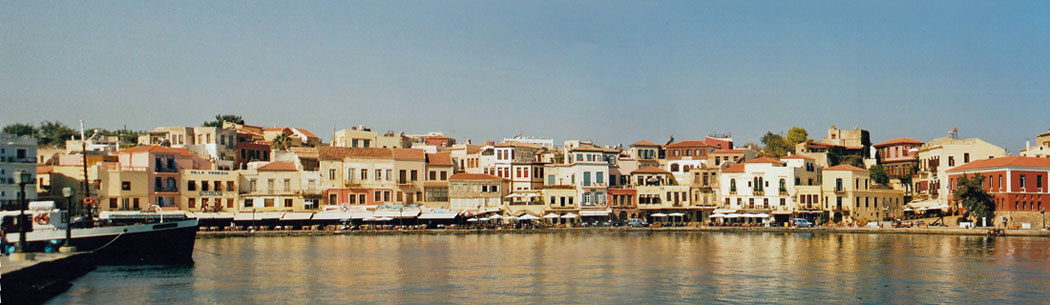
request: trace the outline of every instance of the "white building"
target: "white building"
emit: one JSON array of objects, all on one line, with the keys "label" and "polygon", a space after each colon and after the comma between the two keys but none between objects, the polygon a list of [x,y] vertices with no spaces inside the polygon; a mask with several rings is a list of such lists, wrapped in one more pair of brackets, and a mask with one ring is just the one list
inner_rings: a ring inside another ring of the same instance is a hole
[{"label": "white building", "polygon": [[519,143],[530,144],[542,147],[546,149],[554,149],[553,139],[532,137],[526,137],[516,136],[512,138],[504,138],[503,141],[505,143],[513,142],[514,143]]},{"label": "white building", "polygon": [[0,135],[0,204],[4,207],[18,207],[20,190],[19,185],[15,183],[15,176],[18,171],[26,171],[30,173],[32,178],[25,186],[27,200],[35,200],[37,197],[36,186],[37,177],[36,172],[36,157],[37,139],[30,137],[18,137],[10,135]]},{"label": "white building", "polygon": [[947,170],[977,160],[1006,156],[1006,150],[978,138],[959,139],[954,133],[946,137],[933,139],[920,147],[918,151],[919,169],[914,183],[916,196],[915,201],[928,201],[930,202],[915,204],[940,206],[948,203],[948,179]]},{"label": "white building", "polygon": [[[819,185],[820,169],[814,159],[800,156],[782,160],[767,157],[750,160],[740,164],[735,164],[723,170],[719,177],[719,186],[723,201],[720,208],[727,210],[744,211],[752,213],[766,214],[784,221],[797,210],[796,192],[796,185]],[[762,222],[768,222],[771,218],[765,218]]]}]

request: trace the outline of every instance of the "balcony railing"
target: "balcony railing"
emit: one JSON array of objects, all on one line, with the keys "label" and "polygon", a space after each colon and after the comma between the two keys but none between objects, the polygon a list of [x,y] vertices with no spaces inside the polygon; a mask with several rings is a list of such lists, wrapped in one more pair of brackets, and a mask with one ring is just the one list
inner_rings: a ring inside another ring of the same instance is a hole
[{"label": "balcony railing", "polygon": [[762,190],[756,190],[752,192],[754,193],[753,194],[757,196],[762,196],[764,195],[764,191]]},{"label": "balcony railing", "polygon": [[178,172],[178,169],[177,168],[159,167],[155,167],[154,170],[155,172],[166,173],[173,173]]},{"label": "balcony railing", "polygon": [[1,156],[0,157],[0,162],[21,163],[36,163],[36,162],[35,158],[27,158],[29,157],[23,158]]},{"label": "balcony railing", "polygon": [[154,190],[154,192],[178,192],[178,188],[176,187],[155,187]]}]

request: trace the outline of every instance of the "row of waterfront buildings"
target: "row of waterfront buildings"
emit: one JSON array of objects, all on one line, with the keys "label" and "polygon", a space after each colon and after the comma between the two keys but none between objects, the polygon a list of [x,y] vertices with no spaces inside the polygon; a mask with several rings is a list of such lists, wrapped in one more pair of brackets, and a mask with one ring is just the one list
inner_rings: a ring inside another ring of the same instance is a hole
[{"label": "row of waterfront buildings", "polygon": [[[738,147],[728,135],[660,144],[642,140],[625,147],[570,140],[557,147],[551,139],[513,137],[482,144],[462,143],[438,133],[411,135],[388,132],[381,135],[363,126],[337,131],[329,144],[303,128],[267,128],[227,122],[217,127],[162,127],[142,134],[136,143],[122,143],[115,137],[91,137],[85,142],[70,139],[65,148],[37,147],[35,139],[0,135],[0,203],[5,209],[16,208],[18,189],[11,177],[20,169],[34,174],[27,197],[58,200],[66,186],[75,189],[77,203],[84,197],[96,198],[95,211],[177,210],[204,213],[316,212],[326,210],[370,211],[409,208],[414,212],[396,217],[419,217],[431,210],[467,216],[492,213],[508,216],[558,216],[556,221],[641,218],[656,222],[665,219],[687,222],[746,222],[783,223],[794,217],[828,221],[876,221],[898,218],[911,213],[957,213],[962,210],[951,192],[959,176],[974,173],[987,175],[986,188],[994,196],[998,214],[1034,224],[1050,197],[1047,181],[1050,171],[1050,132],[1037,135],[1035,146],[1027,145],[1018,156],[1008,156],[1005,149],[976,138],[960,138],[954,130],[948,136],[924,142],[909,138],[898,138],[872,144],[867,130],[830,128],[823,140],[798,143],[790,155],[779,158],[764,156],[757,149]],[[880,164],[892,178],[888,184],[875,183],[866,167]],[[864,161],[862,168],[844,163],[851,155]]]}]

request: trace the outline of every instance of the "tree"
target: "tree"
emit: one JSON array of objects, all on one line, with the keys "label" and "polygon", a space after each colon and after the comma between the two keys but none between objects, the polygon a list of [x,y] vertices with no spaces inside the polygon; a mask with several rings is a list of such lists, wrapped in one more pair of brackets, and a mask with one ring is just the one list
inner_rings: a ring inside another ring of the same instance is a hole
[{"label": "tree", "polygon": [[985,177],[979,173],[969,177],[965,174],[957,180],[957,186],[952,194],[961,201],[961,206],[967,210],[967,214],[974,217],[975,222],[985,216],[990,221],[994,219],[995,204],[991,195],[987,193],[983,187]]},{"label": "tree", "polygon": [[60,122],[44,121],[46,122],[42,122],[38,130],[38,145],[50,145],[58,147],[65,147],[65,141],[70,139],[76,132],[71,128]]},{"label": "tree", "polygon": [[786,139],[790,141],[793,146],[802,143],[806,142],[808,139],[808,132],[803,128],[796,126],[790,129],[787,133]]},{"label": "tree", "polygon": [[15,123],[7,125],[3,128],[2,133],[7,134],[18,136],[36,136],[38,131],[37,131],[36,127],[31,124],[21,123]]},{"label": "tree", "polygon": [[871,178],[873,182],[883,185],[887,185],[889,182],[889,176],[885,170],[881,165],[874,165],[869,168],[870,179]]},{"label": "tree", "polygon": [[850,155],[846,155],[841,158],[841,164],[846,164],[857,167],[861,168],[865,168],[864,167],[863,157],[858,155],[852,154],[848,154]]},{"label": "tree", "polygon": [[793,147],[789,141],[781,135],[768,132],[761,139],[764,146],[763,153],[767,156],[780,158],[785,156],[793,150]]},{"label": "tree", "polygon": [[221,127],[223,124],[223,122],[230,122],[238,124],[244,124],[244,120],[241,116],[232,114],[219,114],[215,116],[215,121],[207,121],[202,124],[203,127]]},{"label": "tree", "polygon": [[273,139],[271,146],[272,149],[280,151],[285,151],[290,147],[292,143],[292,139],[285,133],[281,133]]}]

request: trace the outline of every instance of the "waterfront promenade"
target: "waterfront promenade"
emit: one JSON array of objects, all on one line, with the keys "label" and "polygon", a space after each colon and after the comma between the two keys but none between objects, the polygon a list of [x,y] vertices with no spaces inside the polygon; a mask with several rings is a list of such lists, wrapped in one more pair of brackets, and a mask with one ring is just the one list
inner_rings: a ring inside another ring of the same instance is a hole
[{"label": "waterfront promenade", "polygon": [[[586,227],[564,228],[508,229],[436,229],[414,230],[305,230],[271,231],[200,231],[196,234],[199,238],[246,237],[312,236],[335,235],[384,235],[407,234],[517,234],[572,232],[738,232],[742,233],[759,232],[787,233],[864,234],[915,234],[938,235],[987,236],[997,233],[991,229],[983,228],[918,227],[914,228],[854,228],[848,227],[826,228],[745,227],[682,226],[684,227],[649,227],[643,228],[621,227]],[[1050,237],[1050,231],[1035,229],[1009,229],[1000,231],[1002,236]]]}]

